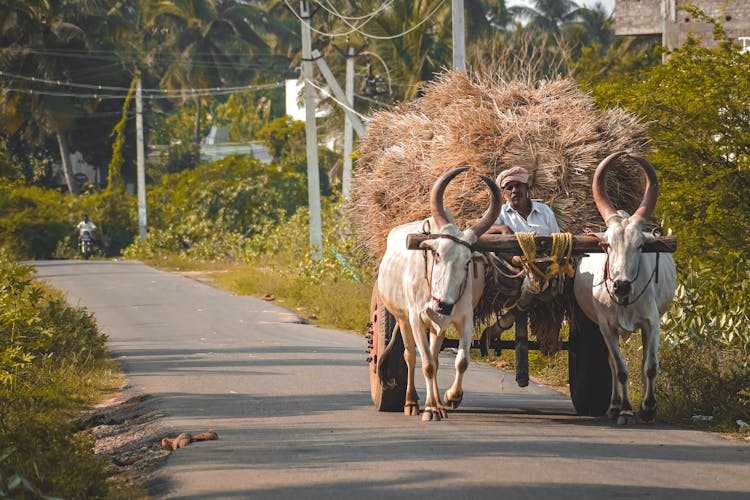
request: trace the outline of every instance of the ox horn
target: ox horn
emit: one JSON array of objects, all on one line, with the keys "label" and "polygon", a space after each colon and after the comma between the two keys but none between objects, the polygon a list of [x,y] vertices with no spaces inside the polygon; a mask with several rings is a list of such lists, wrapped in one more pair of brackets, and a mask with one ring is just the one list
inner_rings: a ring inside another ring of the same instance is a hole
[{"label": "ox horn", "polygon": [[659,190],[657,177],[654,167],[643,157],[633,154],[628,154],[629,157],[635,160],[641,165],[647,176],[645,192],[642,200],[634,215],[640,216],[645,219],[651,215],[656,205]]},{"label": "ox horn", "polygon": [[600,162],[595,171],[592,183],[592,190],[595,203],[598,210],[605,223],[608,218],[617,213],[617,211],[613,205],[607,193],[605,180],[607,172],[612,161],[621,156],[628,153],[621,151],[609,155],[605,159]]},{"label": "ox horn", "polygon": [[433,218],[434,217],[437,227],[440,228],[450,223],[447,217],[443,203],[443,194],[449,182],[455,177],[469,168],[467,167],[461,167],[449,171],[443,174],[434,184],[430,194],[430,207]]},{"label": "ox horn", "polygon": [[605,222],[608,218],[617,213],[606,191],[606,185],[605,181],[606,175],[612,161],[621,156],[625,155],[635,160],[641,165],[647,176],[646,187],[644,196],[634,215],[646,218],[651,215],[655,206],[658,196],[658,182],[654,168],[646,159],[641,156],[621,151],[612,154],[605,158],[598,166],[594,174],[592,185],[592,189],[595,203],[598,210]]},{"label": "ox horn", "polygon": [[501,207],[500,199],[502,198],[497,184],[490,178],[480,174],[481,179],[489,186],[491,193],[490,206],[487,211],[483,216],[471,229],[473,231],[477,238],[487,231],[495,222],[500,213]]}]

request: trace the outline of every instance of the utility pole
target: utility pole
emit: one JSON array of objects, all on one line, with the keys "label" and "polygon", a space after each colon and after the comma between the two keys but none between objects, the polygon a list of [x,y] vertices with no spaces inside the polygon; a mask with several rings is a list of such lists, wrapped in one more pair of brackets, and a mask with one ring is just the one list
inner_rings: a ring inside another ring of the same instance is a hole
[{"label": "utility pole", "polygon": [[322,231],[320,189],[317,143],[316,120],[315,114],[316,110],[314,90],[311,81],[313,77],[313,69],[311,33],[309,24],[314,12],[310,12],[310,6],[308,0],[300,0],[301,33],[303,57],[302,64],[302,71],[304,78],[304,94],[306,125],[306,145],[307,163],[311,253],[313,260],[317,261],[322,258]]},{"label": "utility pole", "polygon": [[[352,173],[352,160],[351,155],[353,147],[353,134],[352,123],[348,113],[345,113],[344,132],[344,151],[342,179],[342,195],[344,199],[349,199]],[[354,110],[354,82],[354,61],[355,51],[353,47],[348,44],[346,55],[346,75],[345,90],[347,101],[347,105]]]},{"label": "utility pole", "polygon": [[138,208],[139,236],[141,241],[145,240],[147,233],[147,216],[146,201],[145,168],[144,142],[143,133],[142,106],[142,80],[139,72],[136,87],[136,129],[137,151],[137,190]]},{"label": "utility pole", "polygon": [[[353,119],[359,121],[354,113],[345,112],[344,133],[344,157],[342,177],[342,196],[347,199],[350,193],[352,170],[353,130],[354,125]],[[368,44],[366,43],[356,50],[351,46],[347,36],[347,47],[346,52],[342,51],[336,44],[332,46],[346,59],[345,103],[352,111],[354,108],[354,59]],[[326,71],[321,66],[321,72],[326,76]],[[362,132],[357,132],[360,137],[364,134]],[[321,60],[317,60],[320,67]]]},{"label": "utility pole", "polygon": [[346,115],[349,119],[354,129],[361,138],[365,133],[365,128],[362,122],[351,107],[347,102],[347,96],[341,88],[330,69],[318,50],[312,50],[312,55],[328,85],[334,95],[342,104]]},{"label": "utility pole", "polygon": [[453,68],[458,71],[465,74],[466,70],[465,30],[464,23],[464,4],[463,0],[452,0],[452,32],[453,54]]}]

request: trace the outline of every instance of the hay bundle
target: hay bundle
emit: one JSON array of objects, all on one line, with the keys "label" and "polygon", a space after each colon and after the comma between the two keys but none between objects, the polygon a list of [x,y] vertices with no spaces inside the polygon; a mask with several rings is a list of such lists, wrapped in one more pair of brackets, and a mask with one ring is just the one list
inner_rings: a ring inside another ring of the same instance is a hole
[{"label": "hay bundle", "polygon": [[[501,171],[515,165],[525,166],[530,172],[530,196],[550,205],[556,214],[561,230],[580,234],[586,229],[603,231],[603,223],[595,207],[591,193],[591,181],[597,164],[610,153],[625,149],[644,155],[648,141],[645,128],[635,117],[620,109],[597,111],[590,97],[569,80],[542,82],[533,87],[517,81],[507,83],[469,78],[451,70],[426,87],[423,96],[392,111],[376,113],[370,118],[368,130],[360,145],[360,153],[354,175],[350,205],[357,242],[377,263],[384,252],[388,232],[397,225],[429,216],[429,192],[435,180],[448,169],[466,165],[470,172],[455,179],[446,191],[445,202],[462,228],[469,220],[479,218],[488,205],[487,190],[476,174],[481,173],[495,178]],[[620,160],[608,176],[609,195],[616,207],[632,213],[640,203],[644,182],[640,167],[629,160]]]}]

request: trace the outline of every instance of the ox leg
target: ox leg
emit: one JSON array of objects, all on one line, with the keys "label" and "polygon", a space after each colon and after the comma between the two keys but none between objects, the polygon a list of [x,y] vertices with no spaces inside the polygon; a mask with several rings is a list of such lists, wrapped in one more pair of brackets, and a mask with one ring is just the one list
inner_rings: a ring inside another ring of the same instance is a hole
[{"label": "ox leg", "polygon": [[447,418],[447,413],[440,399],[440,393],[438,385],[439,360],[439,356],[445,336],[445,331],[439,329],[435,332],[431,332],[429,345],[430,355],[434,363],[435,368],[432,380],[433,386],[431,391],[435,396],[435,405],[438,412],[442,418]]},{"label": "ox leg", "polygon": [[[437,355],[433,355],[433,351],[429,344],[428,331],[421,330],[421,324],[412,322],[412,326],[415,334],[413,336],[418,349],[422,365],[422,371],[425,379],[425,383],[427,390],[427,395],[422,416],[422,421],[437,421],[447,417],[445,410],[442,405],[437,388]],[[437,342],[433,340],[433,345],[436,351],[439,351],[439,346],[437,346]]]},{"label": "ox leg", "polygon": [[419,415],[418,396],[415,385],[416,348],[412,329],[409,323],[399,321],[399,326],[404,343],[404,358],[407,365],[407,372],[408,370],[406,395],[404,409],[404,414],[408,416]]},{"label": "ox leg", "polygon": [[470,361],[470,350],[473,334],[472,325],[469,321],[464,323],[457,353],[455,360],[455,368],[456,372],[453,385],[447,390],[444,396],[445,403],[454,409],[458,408],[462,401],[463,396],[462,383],[464,374],[468,368]]},{"label": "ox leg", "polygon": [[641,405],[641,409],[639,413],[640,420],[644,422],[654,422],[657,411],[657,407],[655,395],[655,381],[658,365],[659,326],[658,321],[654,326],[641,328],[643,349],[642,376],[643,392],[644,396]]},{"label": "ox leg", "polygon": [[627,365],[621,353],[619,342],[619,334],[615,331],[611,331],[600,327],[609,351],[609,361],[613,377],[612,386],[612,394],[610,407],[607,413],[610,419],[617,419],[618,425],[623,425],[635,423],[635,417],[633,413],[631,404],[629,400],[627,383],[629,374]]}]

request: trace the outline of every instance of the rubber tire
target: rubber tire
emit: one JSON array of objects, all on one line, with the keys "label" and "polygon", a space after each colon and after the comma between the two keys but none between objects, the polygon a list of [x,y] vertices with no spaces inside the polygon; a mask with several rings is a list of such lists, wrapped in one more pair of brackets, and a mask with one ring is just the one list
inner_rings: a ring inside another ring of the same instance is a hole
[{"label": "rubber tire", "polygon": [[[373,291],[373,299],[371,305],[371,318],[373,334],[373,352],[377,354],[369,365],[371,395],[374,406],[378,411],[387,412],[403,411],[406,397],[407,373],[407,367],[403,356],[404,350],[403,341],[398,329],[394,330],[396,323],[395,317],[380,303],[376,287]],[[395,381],[395,388],[387,390],[383,388],[379,375],[372,365],[377,362],[381,366],[377,369],[386,369]],[[380,357],[388,345],[390,341],[396,342],[389,351],[387,359],[380,361]],[[392,334],[396,339],[391,339]]]},{"label": "rubber tire", "polygon": [[609,352],[597,324],[590,320],[576,303],[573,315],[574,320],[571,324],[568,352],[569,384],[571,399],[578,415],[599,416],[605,414],[609,407],[612,388],[612,376],[608,360]]}]

